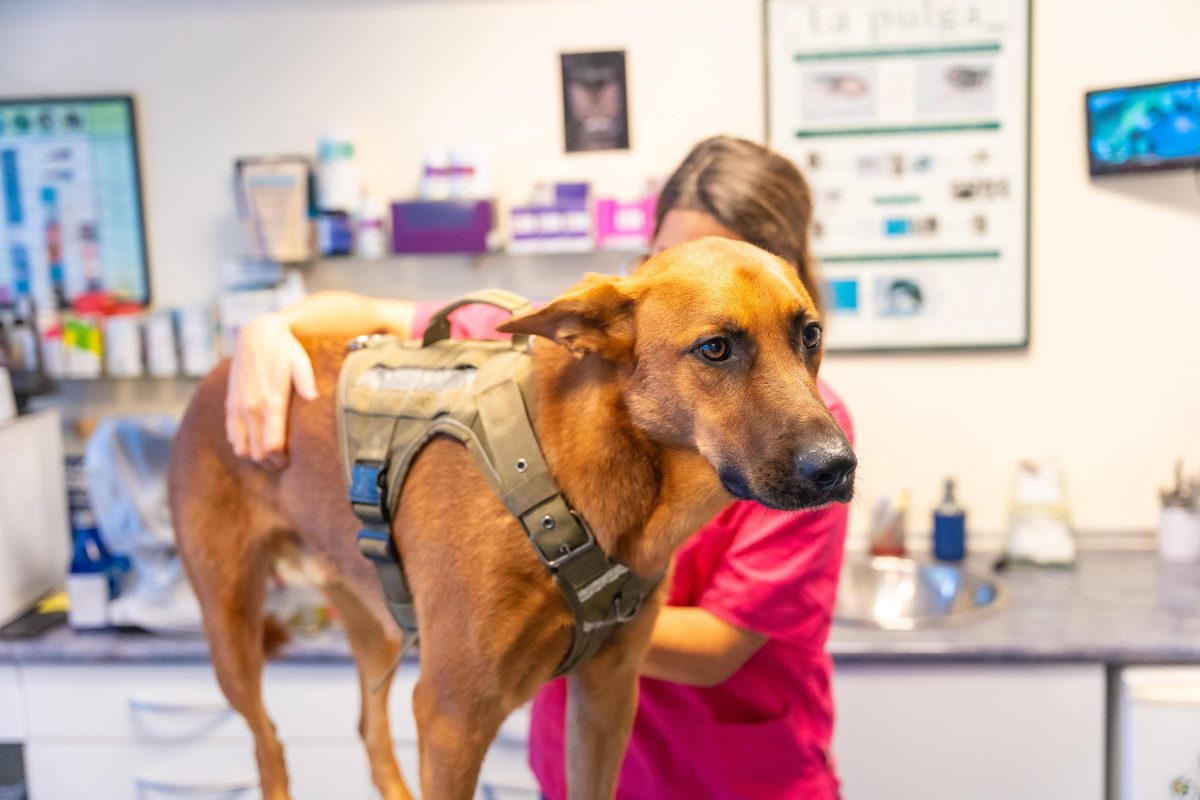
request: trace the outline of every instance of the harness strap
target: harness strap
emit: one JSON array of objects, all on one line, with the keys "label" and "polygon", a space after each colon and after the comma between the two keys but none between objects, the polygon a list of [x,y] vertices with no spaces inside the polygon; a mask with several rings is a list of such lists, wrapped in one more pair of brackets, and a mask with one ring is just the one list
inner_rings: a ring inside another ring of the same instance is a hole
[{"label": "harness strap", "polygon": [[360,551],[368,558],[375,567],[380,580],[388,608],[408,640],[412,640],[418,632],[414,599],[403,570],[399,555],[387,529],[379,530],[365,527],[359,532],[357,540]]},{"label": "harness strap", "polygon": [[[436,342],[449,338],[451,333],[449,314],[463,306],[473,304],[485,304],[506,310],[516,316],[531,308],[527,299],[513,293],[498,289],[487,289],[468,294],[446,305],[434,314],[427,325],[423,338],[422,347],[427,347]],[[512,341],[515,349],[525,349],[529,341],[528,334],[513,334]]]},{"label": "harness strap", "polygon": [[616,626],[632,619],[663,576],[646,579],[636,575],[600,549],[587,523],[569,506],[546,464],[521,397],[532,392],[530,371],[526,370],[512,381],[498,384],[478,394],[477,404],[480,426],[486,433],[486,444],[505,490],[498,491],[507,508],[520,521],[539,560],[550,570],[570,609],[575,625],[571,648],[556,670],[556,675],[565,674],[600,649]]},{"label": "harness strap", "polygon": [[[500,380],[471,395],[474,404],[455,401],[448,413],[422,408],[423,402],[406,405],[404,412],[386,414],[387,404],[379,408],[373,398],[356,395],[357,408],[371,411],[353,420],[339,411],[339,433],[344,453],[353,453],[347,472],[348,500],[364,526],[357,537],[359,549],[376,567],[390,612],[410,640],[418,631],[414,600],[389,528],[411,463],[432,437],[446,434],[465,445],[508,510],[519,520],[537,557],[552,574],[572,614],[574,628],[571,647],[555,673],[562,676],[599,650],[619,625],[632,619],[660,582],[662,574],[648,578],[634,574],[600,548],[591,530],[564,498],[541,451],[532,424],[534,394],[529,359],[524,355],[508,380]],[[430,321],[421,350],[450,337],[449,313],[465,304],[481,302],[518,313],[529,306],[522,297],[493,289],[465,297],[441,309]],[[344,367],[339,383],[339,408],[348,391],[348,370]],[[525,354],[528,349],[528,336],[513,336],[512,349]],[[367,348],[383,343],[369,340],[360,343]]]},{"label": "harness strap", "polygon": [[352,509],[364,526],[357,535],[357,543],[361,553],[373,564],[380,579],[388,608],[409,641],[414,640],[418,629],[413,597],[404,574],[400,558],[390,535],[390,515],[383,494],[386,489],[387,461],[385,455],[378,460],[358,460],[352,463],[348,494]]}]

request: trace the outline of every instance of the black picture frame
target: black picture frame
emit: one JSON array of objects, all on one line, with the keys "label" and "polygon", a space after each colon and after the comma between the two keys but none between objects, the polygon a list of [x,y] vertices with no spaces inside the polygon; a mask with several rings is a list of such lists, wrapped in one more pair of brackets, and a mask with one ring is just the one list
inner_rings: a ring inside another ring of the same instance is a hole
[{"label": "black picture frame", "polygon": [[[126,105],[130,125],[129,134],[132,153],[132,177],[136,195],[137,216],[139,227],[139,243],[143,273],[144,293],[139,297],[123,298],[143,307],[148,307],[152,304],[153,294],[152,275],[146,219],[146,198],[141,158],[140,137],[136,98],[131,94],[79,94],[23,97],[19,96],[0,96],[0,107],[8,105],[23,105],[116,102]],[[0,307],[12,307],[12,305],[0,304]]]},{"label": "black picture frame", "polygon": [[626,60],[625,50],[561,54],[561,69],[564,129],[564,148],[567,153],[615,150],[628,150],[630,146]]}]

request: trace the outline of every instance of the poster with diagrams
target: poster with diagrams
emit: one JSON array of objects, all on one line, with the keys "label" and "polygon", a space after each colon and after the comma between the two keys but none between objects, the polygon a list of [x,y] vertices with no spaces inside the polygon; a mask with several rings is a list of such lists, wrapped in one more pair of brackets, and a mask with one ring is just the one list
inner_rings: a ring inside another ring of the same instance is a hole
[{"label": "poster with diagrams", "polygon": [[132,97],[119,96],[0,101],[0,308],[16,304],[22,297],[31,297],[38,308],[62,308],[91,293],[108,293],[121,300],[144,304],[150,299]]},{"label": "poster with diagrams", "polygon": [[814,197],[813,245],[825,277],[830,350],[1017,347],[1028,345],[1028,191],[1029,25],[1027,0],[767,0],[768,138],[772,146],[795,161],[810,182]]}]

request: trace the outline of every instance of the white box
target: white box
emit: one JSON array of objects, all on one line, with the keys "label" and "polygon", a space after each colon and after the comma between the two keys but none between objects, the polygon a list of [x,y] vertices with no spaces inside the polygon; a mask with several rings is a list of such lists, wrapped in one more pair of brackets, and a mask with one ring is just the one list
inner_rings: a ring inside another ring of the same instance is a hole
[{"label": "white box", "polygon": [[0,426],[0,625],[6,624],[28,609],[39,599],[63,583],[70,561],[70,536],[67,515],[62,435],[59,413],[53,410],[27,415]]}]

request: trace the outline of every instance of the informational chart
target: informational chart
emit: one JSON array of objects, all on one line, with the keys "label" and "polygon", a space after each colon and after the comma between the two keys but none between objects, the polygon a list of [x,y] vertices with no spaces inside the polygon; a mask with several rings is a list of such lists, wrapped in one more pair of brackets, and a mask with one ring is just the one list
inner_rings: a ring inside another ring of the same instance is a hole
[{"label": "informational chart", "polygon": [[85,293],[106,291],[131,302],[148,302],[147,268],[132,101],[127,97],[15,101],[0,101],[0,306],[14,304],[22,297],[31,297],[39,308],[66,306]]},{"label": "informational chart", "polygon": [[1029,9],[1026,0],[767,0],[769,144],[795,161],[812,185],[815,206],[813,242],[827,286],[831,350],[872,350],[1019,347],[1028,345],[1029,217]]}]

